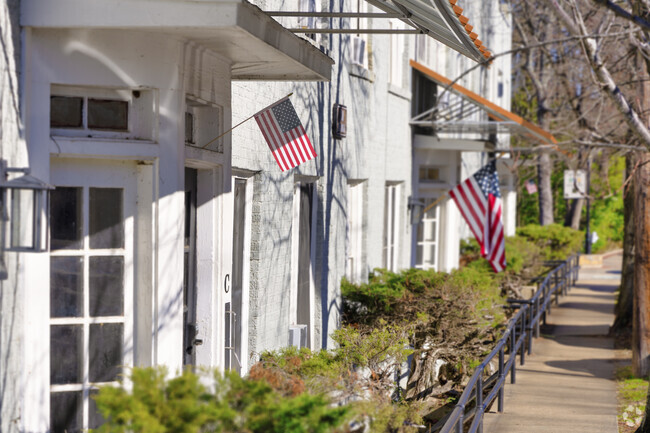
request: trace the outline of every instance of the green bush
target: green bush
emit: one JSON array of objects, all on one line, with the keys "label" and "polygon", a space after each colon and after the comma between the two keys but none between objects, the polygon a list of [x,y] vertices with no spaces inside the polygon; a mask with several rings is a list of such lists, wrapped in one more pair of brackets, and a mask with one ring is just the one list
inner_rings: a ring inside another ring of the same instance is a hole
[{"label": "green bush", "polygon": [[[282,396],[264,381],[240,378],[236,373],[228,372],[222,375],[216,371],[211,378],[208,374],[201,376],[188,371],[177,377],[168,379],[166,370],[162,368],[135,368],[131,371],[128,387],[123,380],[119,387],[102,387],[95,397],[98,409],[106,421],[97,431],[109,433],[194,433],[199,432],[248,433],[267,432],[288,433],[324,433],[332,431],[343,423],[348,415],[349,409],[344,407],[330,407],[330,402],[324,395],[304,393],[293,397]],[[209,380],[209,387],[203,384]]]},{"label": "green bush", "polygon": [[584,233],[558,224],[554,224],[543,226],[531,224],[517,228],[516,234],[536,244],[541,249],[543,260],[562,260],[581,249]]}]

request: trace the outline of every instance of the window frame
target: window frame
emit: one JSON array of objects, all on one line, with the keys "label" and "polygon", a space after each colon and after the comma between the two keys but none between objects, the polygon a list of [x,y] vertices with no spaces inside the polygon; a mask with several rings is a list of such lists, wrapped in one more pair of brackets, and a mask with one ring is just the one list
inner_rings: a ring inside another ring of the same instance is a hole
[{"label": "window frame", "polygon": [[[150,141],[155,140],[156,132],[156,123],[157,113],[155,108],[156,96],[153,89],[147,88],[109,88],[63,85],[51,84],[50,97],[73,97],[82,98],[82,127],[63,127],[51,126],[52,115],[51,110],[51,103],[49,109],[49,119],[50,135],[57,137],[65,137],[95,139],[108,139]],[[99,100],[127,102],[127,130],[96,128],[89,128],[89,100]]]}]

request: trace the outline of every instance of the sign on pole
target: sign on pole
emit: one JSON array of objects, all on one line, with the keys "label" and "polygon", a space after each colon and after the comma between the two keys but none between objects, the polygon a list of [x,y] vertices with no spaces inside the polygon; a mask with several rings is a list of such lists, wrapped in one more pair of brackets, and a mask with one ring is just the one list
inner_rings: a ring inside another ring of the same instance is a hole
[{"label": "sign on pole", "polygon": [[587,197],[586,184],[587,186],[586,175],[586,170],[564,170],[564,199],[579,199]]}]

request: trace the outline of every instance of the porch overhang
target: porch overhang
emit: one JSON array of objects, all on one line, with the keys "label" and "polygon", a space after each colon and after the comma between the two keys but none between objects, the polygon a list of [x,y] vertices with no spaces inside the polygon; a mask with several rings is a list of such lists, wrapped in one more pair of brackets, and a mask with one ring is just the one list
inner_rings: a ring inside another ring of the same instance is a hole
[{"label": "porch overhang", "polygon": [[[439,85],[445,87],[447,91],[459,97],[460,102],[446,106],[437,106],[411,119],[410,124],[414,126],[430,127],[439,132],[474,134],[515,133],[526,136],[543,144],[557,144],[556,140],[551,133],[509,111],[504,109],[475,93],[411,59],[410,66],[428,77]],[[468,120],[476,111],[484,111],[489,119],[485,121]],[[468,109],[463,105],[469,105]]]},{"label": "porch overhang", "polygon": [[22,0],[21,26],[32,28],[65,29],[105,29],[147,31],[175,35],[202,46],[231,61],[231,76],[233,80],[329,81],[334,61],[309,42],[294,35],[257,7],[243,0],[228,1],[210,0],[197,1],[179,0],[165,1],[149,0]]}]

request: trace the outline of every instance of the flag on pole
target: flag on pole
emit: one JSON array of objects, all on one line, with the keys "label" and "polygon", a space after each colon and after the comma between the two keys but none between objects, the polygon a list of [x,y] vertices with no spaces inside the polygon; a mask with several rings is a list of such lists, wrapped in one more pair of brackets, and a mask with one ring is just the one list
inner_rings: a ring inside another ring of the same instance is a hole
[{"label": "flag on pole", "polygon": [[528,180],[525,185],[526,191],[531,195],[537,193],[538,189],[537,190],[537,186],[533,180]]},{"label": "flag on pole", "polygon": [[300,121],[290,100],[287,97],[261,111],[254,116],[267,143],[277,163],[283,172],[317,156],[303,126]]},{"label": "flag on pole", "polygon": [[457,205],[462,215],[470,227],[481,248],[481,253],[489,262],[496,273],[502,271],[506,268],[504,231],[502,221],[502,205],[495,160],[493,160],[467,179],[452,189],[449,193]]}]

